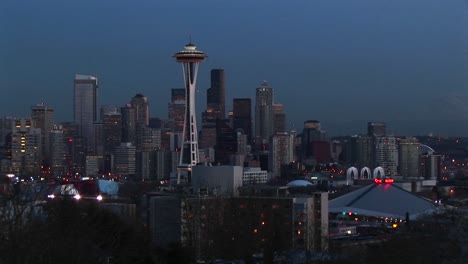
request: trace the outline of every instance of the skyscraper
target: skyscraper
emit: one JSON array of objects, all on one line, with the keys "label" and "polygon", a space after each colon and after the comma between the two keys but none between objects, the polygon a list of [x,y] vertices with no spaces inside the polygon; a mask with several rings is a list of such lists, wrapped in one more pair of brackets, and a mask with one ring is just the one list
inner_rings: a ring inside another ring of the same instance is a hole
[{"label": "skyscraper", "polygon": [[283,110],[283,105],[281,104],[273,104],[274,120],[274,133],[282,133],[286,132],[286,116]]},{"label": "skyscraper", "polygon": [[419,141],[415,138],[405,138],[400,140],[398,148],[399,152],[398,158],[399,158],[398,170],[400,175],[404,178],[416,178],[420,176],[419,169],[420,165],[419,154],[420,145]]},{"label": "skyscraper", "polygon": [[[183,145],[181,151],[179,166],[181,167],[189,168],[195,165],[199,162],[198,143],[198,134],[196,118],[195,103],[195,89],[197,78],[199,64],[205,59],[206,55],[201,51],[196,50],[196,46],[190,43],[184,46],[184,50],[177,52],[174,56],[177,62],[181,63],[182,65],[184,80],[186,100],[186,107],[183,134]],[[178,173],[177,183],[180,183],[180,173]]]},{"label": "skyscraper", "polygon": [[273,177],[281,177],[281,166],[289,164],[293,161],[293,141],[291,137],[292,136],[285,132],[282,133],[277,133],[271,137],[270,147],[269,156],[270,154],[269,161],[269,171],[271,171]]},{"label": "skyscraper", "polygon": [[11,163],[12,169],[11,171],[21,176],[36,176],[40,173],[41,151],[41,129],[33,127],[30,119],[16,119],[11,136]]},{"label": "skyscraper", "polygon": [[135,109],[129,104],[125,105],[127,106],[121,108],[122,128],[122,138],[121,142],[125,143],[129,142],[135,145],[136,139],[136,123],[135,116],[136,118]]},{"label": "skyscraper", "polygon": [[225,165],[230,164],[231,156],[236,154],[237,152],[238,141],[237,140],[237,132],[230,127],[227,123],[228,120],[224,119],[216,119],[216,139],[215,158],[215,162],[221,164]]},{"label": "skyscraper", "polygon": [[211,87],[207,91],[207,106],[206,111],[202,112],[202,126],[200,142],[200,147],[205,148],[214,147],[216,144],[216,119],[225,119],[225,75],[223,69],[212,69],[211,72]]},{"label": "skyscraper", "polygon": [[235,130],[242,129],[242,131],[247,137],[248,144],[252,144],[252,117],[251,98],[235,98],[233,101],[233,127]]},{"label": "skyscraper", "polygon": [[51,108],[43,104],[39,104],[31,107],[31,119],[34,127],[42,129],[41,130],[42,154],[42,159],[49,161],[50,157],[50,134],[53,127],[54,109]]},{"label": "skyscraper", "polygon": [[256,94],[255,117],[255,130],[256,146],[269,142],[269,138],[274,132],[274,123],[273,100],[273,91],[271,87],[270,88],[265,80],[261,86],[256,89]]},{"label": "skyscraper", "polygon": [[171,91],[171,100],[168,106],[168,117],[172,122],[172,132],[182,132],[184,127],[184,122],[186,103],[185,89],[173,88]]},{"label": "skyscraper", "polygon": [[63,129],[62,125],[54,125],[50,134],[50,166],[52,175],[56,177],[60,176],[65,175],[66,171],[66,148]]},{"label": "skyscraper", "polygon": [[94,142],[94,129],[93,125],[97,120],[97,114],[98,80],[97,78],[92,76],[86,75],[82,75],[76,74],[74,81],[74,121],[78,126],[78,136],[85,138],[89,142]]},{"label": "skyscraper", "polygon": [[135,113],[136,117],[135,118],[137,128],[140,125],[149,125],[149,110],[148,101],[147,99],[144,95],[140,94],[136,94],[131,100],[131,106],[135,109]]},{"label": "skyscraper", "polygon": [[327,140],[325,132],[321,130],[321,126],[319,121],[315,120],[308,120],[304,122],[304,127],[301,138],[302,146],[302,153],[301,158],[304,163],[307,160],[314,160],[318,162],[323,161],[329,162],[330,153],[328,140]]},{"label": "skyscraper", "polygon": [[225,87],[225,73],[223,69],[212,69],[211,72],[211,87],[207,91],[207,107],[206,114],[208,119],[225,119],[225,92],[226,94]]},{"label": "skyscraper", "polygon": [[122,136],[122,118],[120,112],[114,111],[116,112],[108,112],[103,115],[103,127],[104,149],[104,154],[111,154],[115,147],[119,146],[121,142]]},{"label": "skyscraper", "polygon": [[377,137],[375,140],[375,166],[383,167],[386,176],[392,176],[397,175],[398,159],[398,151],[396,142],[396,138],[392,136],[388,136],[386,137]]}]

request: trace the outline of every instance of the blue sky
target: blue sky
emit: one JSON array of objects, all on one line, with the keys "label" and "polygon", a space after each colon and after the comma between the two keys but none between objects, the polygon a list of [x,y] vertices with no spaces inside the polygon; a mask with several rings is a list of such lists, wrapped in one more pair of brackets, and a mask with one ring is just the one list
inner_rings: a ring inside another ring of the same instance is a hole
[{"label": "blue sky", "polygon": [[200,113],[205,107],[206,90],[209,86],[209,71],[213,68],[224,68],[226,72],[228,108],[235,97],[254,97],[256,88],[266,79],[274,89],[275,101],[284,105],[289,125],[302,129],[302,122],[308,119],[320,119],[323,128],[333,134],[364,133],[367,121],[387,121],[391,131],[397,134],[421,134],[431,132],[449,135],[468,135],[468,0],[315,0],[293,1],[205,1],[41,0],[2,0],[0,7],[0,115],[28,117],[31,105],[42,102],[56,109],[56,121],[72,120],[72,81],[75,73],[96,75],[100,79],[99,104],[126,104],[135,93],[145,94],[150,102],[152,116],[166,118],[170,88],[182,87],[181,69],[171,56],[185,45],[190,33],[194,43],[210,57],[200,66],[197,109]]}]

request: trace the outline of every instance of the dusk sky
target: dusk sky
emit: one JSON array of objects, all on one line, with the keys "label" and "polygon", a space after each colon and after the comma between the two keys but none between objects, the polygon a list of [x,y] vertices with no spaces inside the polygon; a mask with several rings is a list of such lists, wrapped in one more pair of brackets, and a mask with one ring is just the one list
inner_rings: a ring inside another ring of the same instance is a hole
[{"label": "dusk sky", "polygon": [[236,97],[255,97],[255,89],[266,79],[274,91],[275,102],[283,104],[289,125],[301,130],[306,119],[317,119],[323,123],[322,128],[333,135],[364,133],[367,121],[385,121],[389,131],[399,135],[435,133],[445,135],[468,136],[468,1],[458,0],[314,0],[292,1],[207,1],[54,0],[1,0],[0,8],[0,116],[29,117],[31,105],[43,102],[56,110],[56,121],[72,121],[72,84],[75,73],[96,75],[99,79],[99,105],[112,104],[122,106],[139,92],[148,97],[152,117],[167,118],[167,107],[171,88],[183,87],[181,68],[171,56],[184,47],[191,33],[193,43],[210,57],[200,66],[197,99],[197,113],[205,109],[206,90],[209,86],[209,71],[214,68],[222,68],[226,70],[228,110]]}]

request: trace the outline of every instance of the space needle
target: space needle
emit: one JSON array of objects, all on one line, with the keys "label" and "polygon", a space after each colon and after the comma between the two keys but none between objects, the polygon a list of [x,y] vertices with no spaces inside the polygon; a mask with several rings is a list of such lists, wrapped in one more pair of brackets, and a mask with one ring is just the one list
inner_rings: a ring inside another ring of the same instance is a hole
[{"label": "space needle", "polygon": [[195,89],[199,64],[207,57],[202,51],[197,50],[195,44],[190,43],[185,45],[184,49],[174,54],[176,61],[182,64],[183,75],[184,77],[186,107],[184,120],[184,124],[182,136],[182,145],[177,173],[177,184],[180,184],[181,177],[182,175],[190,177],[191,167],[196,165],[199,161],[198,140],[198,136],[195,106]]}]

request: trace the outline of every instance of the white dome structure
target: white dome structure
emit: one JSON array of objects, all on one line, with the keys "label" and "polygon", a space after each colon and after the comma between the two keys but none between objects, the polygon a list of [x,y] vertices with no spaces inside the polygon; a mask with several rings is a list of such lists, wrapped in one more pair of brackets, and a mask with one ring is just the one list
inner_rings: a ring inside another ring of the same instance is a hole
[{"label": "white dome structure", "polygon": [[310,182],[305,180],[295,180],[290,182],[286,185],[288,186],[293,187],[305,187],[314,185]]}]

